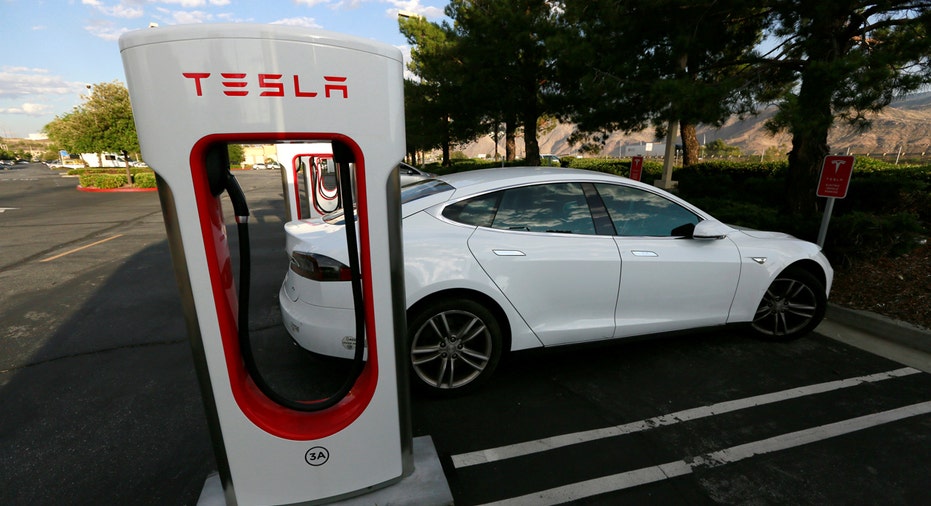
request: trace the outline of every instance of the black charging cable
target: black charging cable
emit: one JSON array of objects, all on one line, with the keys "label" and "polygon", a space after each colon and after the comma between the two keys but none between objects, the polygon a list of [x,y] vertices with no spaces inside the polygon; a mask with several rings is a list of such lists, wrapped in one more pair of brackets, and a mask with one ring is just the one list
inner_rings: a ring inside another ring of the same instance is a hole
[{"label": "black charging cable", "polygon": [[332,407],[342,400],[350,391],[364,368],[365,328],[365,321],[359,260],[359,254],[354,214],[351,175],[348,163],[341,163],[339,169],[341,191],[345,197],[342,201],[348,204],[344,209],[345,226],[351,276],[351,282],[355,312],[356,344],[351,368],[340,388],[332,395],[324,399],[305,401],[299,401],[285,397],[273,389],[259,370],[251,344],[251,337],[249,331],[249,304],[251,279],[251,253],[248,222],[250,213],[244,193],[235,177],[228,171],[224,186],[233,205],[238,234],[240,265],[239,284],[238,335],[240,350],[247,372],[261,392],[278,404],[293,410],[305,412],[319,411]]}]

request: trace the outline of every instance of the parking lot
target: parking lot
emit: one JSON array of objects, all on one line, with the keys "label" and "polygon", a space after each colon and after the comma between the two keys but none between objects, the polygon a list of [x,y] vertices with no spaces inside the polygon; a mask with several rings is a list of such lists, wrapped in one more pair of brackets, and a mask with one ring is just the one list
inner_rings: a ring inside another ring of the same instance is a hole
[{"label": "parking lot", "polygon": [[[931,376],[911,362],[889,360],[828,337],[825,330],[793,343],[769,343],[728,328],[660,339],[518,353],[505,359],[487,388],[453,400],[413,396],[413,433],[432,437],[456,504],[922,504],[928,501],[927,470],[931,455]],[[156,193],[85,193],[74,190],[77,183],[38,164],[0,171],[0,504],[195,504],[207,474],[216,469]],[[280,176],[274,171],[237,172],[253,210],[253,300],[251,322],[264,360],[286,388],[301,389],[303,352],[288,340],[277,311],[277,291],[288,263],[283,248]]]}]

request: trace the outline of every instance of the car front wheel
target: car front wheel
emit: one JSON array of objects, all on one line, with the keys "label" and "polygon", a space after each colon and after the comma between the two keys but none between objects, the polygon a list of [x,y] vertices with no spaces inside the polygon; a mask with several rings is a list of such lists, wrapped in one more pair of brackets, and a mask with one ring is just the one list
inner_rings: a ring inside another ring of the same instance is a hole
[{"label": "car front wheel", "polygon": [[411,342],[410,357],[414,383],[430,393],[444,395],[462,393],[472,390],[488,379],[498,364],[502,351],[502,335],[499,324],[493,314],[481,304],[468,299],[445,299],[430,304],[413,315],[409,325]]},{"label": "car front wheel", "polygon": [[787,269],[774,280],[764,295],[756,312],[751,326],[755,332],[767,338],[779,340],[792,340],[808,334],[820,323],[824,316],[827,302],[824,287],[813,275],[801,269]]}]

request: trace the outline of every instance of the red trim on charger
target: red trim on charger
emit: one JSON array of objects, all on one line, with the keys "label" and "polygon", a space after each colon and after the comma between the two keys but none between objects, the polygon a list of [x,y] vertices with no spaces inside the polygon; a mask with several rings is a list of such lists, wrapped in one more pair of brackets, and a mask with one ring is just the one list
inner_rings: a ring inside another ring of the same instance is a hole
[{"label": "red trim on charger", "polygon": [[[191,151],[190,163],[195,195],[219,325],[221,339],[233,396],[242,413],[265,432],[290,440],[313,440],[332,435],[347,427],[363,413],[373,398],[378,379],[378,366],[374,320],[373,291],[367,202],[366,198],[364,161],[359,146],[349,138],[342,135],[329,133],[277,133],[215,134],[206,136],[197,141]],[[204,168],[205,152],[208,147],[217,143],[265,142],[304,139],[309,140],[337,140],[346,144],[355,153],[360,243],[360,257],[365,307],[366,341],[368,348],[368,357],[363,370],[349,394],[333,407],[317,412],[299,412],[279,405],[263,394],[248,375],[240,352],[238,340],[238,302],[233,280],[232,266],[220,201],[211,195]]]}]

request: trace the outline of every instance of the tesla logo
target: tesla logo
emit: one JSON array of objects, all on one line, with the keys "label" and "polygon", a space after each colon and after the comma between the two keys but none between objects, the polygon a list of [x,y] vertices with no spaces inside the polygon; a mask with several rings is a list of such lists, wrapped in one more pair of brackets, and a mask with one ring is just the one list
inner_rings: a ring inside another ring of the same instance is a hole
[{"label": "tesla logo", "polygon": [[[280,97],[291,96],[299,98],[313,98],[318,96],[319,84],[316,88],[312,85],[302,81],[301,76],[295,74],[287,78],[282,74],[261,73],[253,77],[246,73],[219,73],[219,83],[223,94],[232,97],[245,97],[251,93],[249,85],[254,82],[260,91],[259,96],[268,97]],[[339,98],[348,99],[348,92],[347,77],[341,76],[325,76],[323,78],[323,93],[326,98]],[[193,84],[194,91],[196,96],[203,96],[206,82],[218,79],[212,73],[194,72],[184,72],[183,77],[190,80]]]}]

